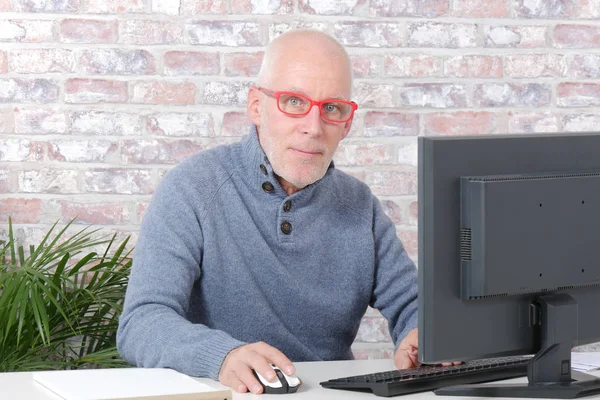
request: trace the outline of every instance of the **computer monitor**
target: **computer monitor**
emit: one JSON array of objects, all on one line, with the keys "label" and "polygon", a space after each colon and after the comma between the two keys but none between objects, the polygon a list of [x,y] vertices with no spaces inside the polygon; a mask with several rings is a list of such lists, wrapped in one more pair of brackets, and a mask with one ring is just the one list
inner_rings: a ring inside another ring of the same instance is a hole
[{"label": "computer monitor", "polygon": [[475,385],[442,389],[435,393],[472,396],[533,397],[570,398],[600,393],[600,380],[588,375],[570,371],[571,347],[600,340],[600,132],[524,135],[514,136],[498,135],[451,137],[420,137],[418,142],[419,160],[419,357],[422,362],[455,361],[524,354],[535,354],[528,366],[529,384],[518,385],[495,384]]}]

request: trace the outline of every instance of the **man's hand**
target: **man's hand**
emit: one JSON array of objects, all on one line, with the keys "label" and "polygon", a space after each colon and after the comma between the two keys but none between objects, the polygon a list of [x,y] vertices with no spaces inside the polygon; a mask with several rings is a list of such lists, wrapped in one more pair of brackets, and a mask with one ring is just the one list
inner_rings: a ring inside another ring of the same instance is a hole
[{"label": "man's hand", "polygon": [[279,350],[263,342],[258,342],[239,347],[229,352],[224,360],[219,373],[219,381],[223,384],[230,387],[237,392],[244,393],[250,390],[253,394],[258,394],[262,393],[263,388],[258,380],[251,371],[253,369],[271,382],[277,379],[274,371],[269,364],[271,363],[277,366],[284,372],[289,375],[295,373],[295,368],[289,359]]},{"label": "man's hand", "polygon": [[399,369],[404,369],[416,367],[420,365],[420,362],[418,360],[418,329],[412,329],[407,335],[401,342],[397,350],[394,358],[394,362],[395,366]]},{"label": "man's hand", "polygon": [[[418,361],[418,329],[412,329],[401,342],[395,354],[394,361],[395,366],[399,369],[404,369],[417,367],[422,364]],[[443,366],[460,365],[462,362],[450,362],[440,364]]]}]

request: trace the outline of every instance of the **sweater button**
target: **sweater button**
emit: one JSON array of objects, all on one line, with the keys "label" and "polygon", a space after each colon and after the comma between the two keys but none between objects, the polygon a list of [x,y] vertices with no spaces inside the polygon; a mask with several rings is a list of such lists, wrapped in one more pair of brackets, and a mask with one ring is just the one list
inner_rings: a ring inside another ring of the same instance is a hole
[{"label": "sweater button", "polygon": [[281,231],[285,234],[287,235],[291,233],[292,229],[292,226],[290,222],[286,221],[283,221],[281,225]]},{"label": "sweater button", "polygon": [[265,182],[262,184],[262,188],[265,192],[269,193],[272,193],[274,190],[274,186],[269,182]]},{"label": "sweater button", "polygon": [[286,212],[289,212],[291,209],[291,205],[292,205],[290,200],[289,200],[285,202],[283,206],[283,210]]},{"label": "sweater button", "polygon": [[268,174],[268,172],[265,166],[266,165],[261,164],[260,167],[260,169],[263,174],[263,175],[267,176]]}]

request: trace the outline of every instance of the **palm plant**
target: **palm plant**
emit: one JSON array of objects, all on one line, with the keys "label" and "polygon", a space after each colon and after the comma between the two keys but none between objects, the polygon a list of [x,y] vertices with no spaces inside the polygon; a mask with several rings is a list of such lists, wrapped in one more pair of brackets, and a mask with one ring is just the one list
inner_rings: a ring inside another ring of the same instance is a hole
[{"label": "palm plant", "polygon": [[[95,230],[83,229],[68,238],[65,233],[74,221],[69,223],[51,239],[57,224],[53,225],[37,246],[30,245],[27,254],[22,245],[17,245],[14,238],[12,224],[9,218],[9,237],[6,243],[0,242],[0,371],[18,371],[99,367],[105,368],[126,366],[116,350],[116,329],[121,311],[131,264],[130,251],[125,251],[129,236],[119,245],[115,247],[115,236],[94,238]],[[104,247],[105,251],[99,255],[91,249]]]}]

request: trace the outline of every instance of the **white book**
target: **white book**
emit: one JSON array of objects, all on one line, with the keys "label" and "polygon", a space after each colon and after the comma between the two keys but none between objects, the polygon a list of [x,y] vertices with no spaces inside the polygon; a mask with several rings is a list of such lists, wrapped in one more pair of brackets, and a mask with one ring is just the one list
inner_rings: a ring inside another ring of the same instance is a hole
[{"label": "white book", "polygon": [[159,368],[117,368],[115,369],[90,369],[59,371],[42,371],[33,373],[34,380],[65,400],[224,400],[231,400],[232,395],[230,390],[215,389],[186,375],[171,369]]}]

